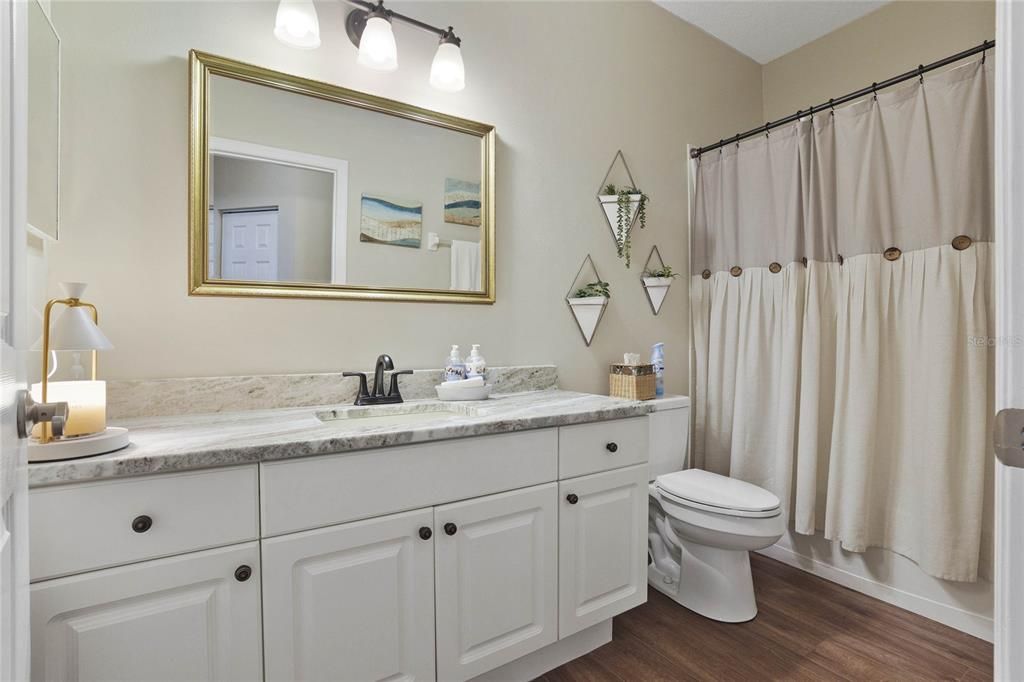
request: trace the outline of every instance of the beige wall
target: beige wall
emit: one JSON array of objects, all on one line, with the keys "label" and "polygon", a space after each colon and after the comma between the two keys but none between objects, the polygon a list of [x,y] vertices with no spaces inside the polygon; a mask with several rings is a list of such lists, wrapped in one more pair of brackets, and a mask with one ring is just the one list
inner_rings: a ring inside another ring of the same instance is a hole
[{"label": "beige wall", "polygon": [[[652,316],[639,280],[642,259],[656,243],[666,262],[687,273],[686,143],[698,144],[761,121],[761,67],[651,3],[418,2],[404,8],[413,16],[438,25],[454,24],[462,37],[468,88],[456,95],[434,91],[426,81],[436,40],[405,26],[396,26],[400,69],[385,75],[355,65],[356,51],[343,33],[344,2],[318,2],[323,46],[314,52],[289,49],[272,38],[275,2],[58,2],[52,11],[64,44],[64,228],[51,257],[51,294],[61,279],[86,280],[115,348],[100,361],[106,378],[186,376],[338,370],[371,366],[378,352],[390,352],[400,367],[439,367],[451,343],[479,343],[490,364],[556,363],[565,387],[600,392],[607,390],[607,364],[629,350],[646,353],[653,342],[666,342],[669,391],[686,392],[688,343],[686,279],[678,280],[658,317]],[[187,52],[192,47],[496,125],[497,132],[497,302],[494,306],[188,297],[186,276]],[[651,197],[647,230],[635,234],[636,264],[628,272],[615,256],[614,243],[594,195],[615,151],[622,148],[637,181]],[[592,346],[585,348],[563,297],[588,252],[612,287],[613,298]]]},{"label": "beige wall", "polygon": [[774,120],[884,79],[995,38],[995,3],[991,0],[952,2],[925,0],[899,0],[765,65],[763,69],[764,120]]}]

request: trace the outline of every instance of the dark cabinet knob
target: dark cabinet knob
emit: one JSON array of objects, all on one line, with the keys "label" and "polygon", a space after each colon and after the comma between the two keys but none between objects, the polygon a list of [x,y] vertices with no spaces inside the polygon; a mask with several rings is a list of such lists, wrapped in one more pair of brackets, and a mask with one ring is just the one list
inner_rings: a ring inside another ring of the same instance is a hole
[{"label": "dark cabinet knob", "polygon": [[250,578],[252,574],[252,570],[250,566],[246,565],[241,565],[235,570],[234,575],[235,579],[240,582],[245,582]]},{"label": "dark cabinet knob", "polygon": [[424,540],[429,540],[432,536],[432,530],[428,527],[424,526],[419,529],[418,533],[420,538]]},{"label": "dark cabinet knob", "polygon": [[606,444],[606,450],[610,452],[610,453],[614,453],[618,451],[618,447],[617,443],[613,442],[610,442]]},{"label": "dark cabinet knob", "polygon": [[579,499],[577,495],[572,493],[571,493],[567,495],[566,500],[571,504],[577,504],[577,503]]},{"label": "dark cabinet knob", "polygon": [[139,533],[146,533],[152,526],[152,518],[147,515],[141,515],[134,518],[131,525],[134,532]]},{"label": "dark cabinet knob", "polygon": [[454,535],[457,531],[457,527],[455,523],[449,522],[444,525],[444,530],[446,534],[450,536]]}]

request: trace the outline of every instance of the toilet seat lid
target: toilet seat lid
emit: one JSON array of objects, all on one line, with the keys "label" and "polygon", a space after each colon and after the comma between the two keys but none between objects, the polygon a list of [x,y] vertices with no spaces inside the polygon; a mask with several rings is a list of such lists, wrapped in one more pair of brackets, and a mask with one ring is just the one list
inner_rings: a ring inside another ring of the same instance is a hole
[{"label": "toilet seat lid", "polygon": [[780,505],[779,499],[771,492],[755,485],[736,479],[698,469],[691,469],[657,476],[656,483],[658,488],[673,497],[707,506],[720,508],[724,511],[731,510],[746,512],[760,512],[776,510]]}]

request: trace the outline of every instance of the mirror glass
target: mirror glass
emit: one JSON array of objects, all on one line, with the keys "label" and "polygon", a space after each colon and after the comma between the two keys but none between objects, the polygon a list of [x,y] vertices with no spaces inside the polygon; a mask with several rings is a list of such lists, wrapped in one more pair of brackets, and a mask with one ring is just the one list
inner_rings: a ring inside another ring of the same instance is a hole
[{"label": "mirror glass", "polygon": [[32,151],[28,159],[28,222],[35,229],[53,238],[58,238],[59,198],[59,137],[60,69],[60,42],[54,27],[38,2],[33,0],[28,3],[28,149]]},{"label": "mirror glass", "polygon": [[206,282],[325,286],[392,291],[401,290],[485,293],[487,227],[482,217],[482,136],[410,118],[224,75],[209,75],[207,117],[208,162],[205,278]]}]

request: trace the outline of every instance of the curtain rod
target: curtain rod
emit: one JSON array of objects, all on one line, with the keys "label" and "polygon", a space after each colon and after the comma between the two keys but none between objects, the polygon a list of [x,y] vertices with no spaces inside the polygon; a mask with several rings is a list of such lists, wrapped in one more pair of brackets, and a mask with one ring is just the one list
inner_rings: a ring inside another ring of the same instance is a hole
[{"label": "curtain rod", "polygon": [[869,94],[875,94],[877,91],[917,77],[922,77],[924,73],[946,66],[960,60],[991,49],[995,46],[995,40],[986,40],[981,44],[963,51],[926,65],[920,65],[915,69],[860,89],[829,101],[792,114],[772,122],[767,122],[763,125],[707,146],[694,149],[690,153],[691,158],[698,158],[703,154],[760,134],[766,134],[772,129],[796,121],[801,118],[861,98]]}]

